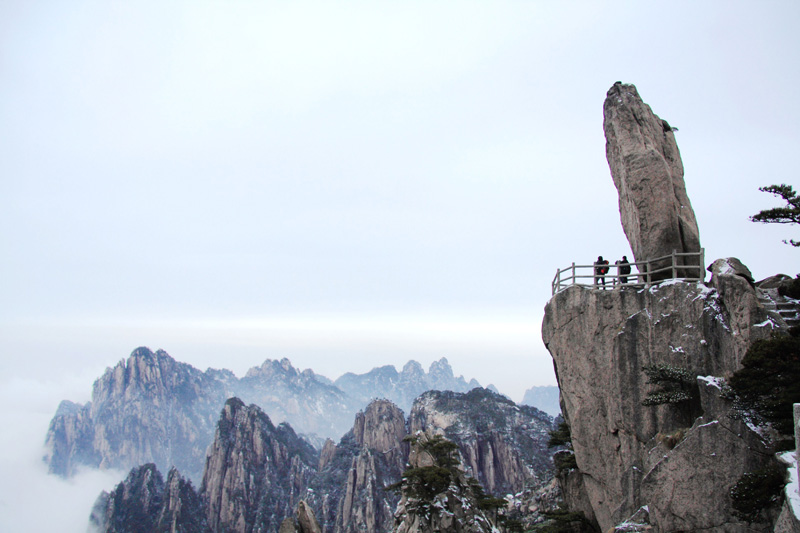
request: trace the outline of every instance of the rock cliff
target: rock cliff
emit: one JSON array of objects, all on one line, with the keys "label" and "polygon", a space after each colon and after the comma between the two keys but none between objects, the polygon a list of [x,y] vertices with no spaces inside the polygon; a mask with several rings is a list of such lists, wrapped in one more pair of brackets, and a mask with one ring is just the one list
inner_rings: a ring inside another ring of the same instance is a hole
[{"label": "rock cliff", "polygon": [[399,481],[408,457],[408,444],[403,441],[407,433],[404,414],[397,406],[387,400],[376,400],[369,404],[365,410],[356,415],[352,430],[345,435],[337,446],[326,445],[324,466],[310,484],[308,501],[315,509],[324,530],[339,533],[347,533],[359,531],[387,531],[393,523],[393,512],[400,498],[395,493],[385,491],[386,487]]},{"label": "rock cliff", "polygon": [[[729,492],[742,473],[762,467],[771,457],[759,437],[744,424],[727,416],[731,406],[720,397],[720,380],[737,370],[747,349],[755,339],[763,338],[782,326],[759,301],[758,289],[743,277],[727,270],[715,272],[710,284],[669,281],[644,289],[625,288],[614,291],[600,291],[574,286],[556,294],[547,304],[542,329],[544,341],[553,358],[561,393],[563,412],[571,430],[577,470],[565,492],[573,508],[582,510],[605,531],[645,508],[649,510],[649,519],[657,531],[753,531],[733,516]],[[643,370],[654,365],[682,369],[694,379],[689,401],[645,407],[642,403],[654,390]]]},{"label": "rock cliff", "polygon": [[314,473],[318,458],[313,448],[301,438],[286,423],[275,427],[266,414],[254,405],[247,407],[240,399],[232,398],[225,403],[216,431],[214,441],[208,450],[205,470],[200,492],[209,528],[215,531],[241,532],[278,530],[284,517],[291,515],[294,508],[305,495],[305,489]]},{"label": "rock cliff", "polygon": [[548,447],[549,431],[554,428],[552,418],[533,407],[517,405],[503,396],[485,389],[477,388],[467,393],[432,391],[426,392],[416,400],[409,418],[410,433],[424,432],[443,435],[458,445],[464,467],[468,475],[474,476],[488,493],[500,496],[519,493],[527,486],[535,486],[553,479],[552,464]]},{"label": "rock cliff", "polygon": [[110,533],[135,533],[149,531],[176,532],[201,532],[205,530],[205,518],[203,514],[200,501],[190,481],[186,480],[174,469],[170,470],[166,484],[155,465],[151,463],[133,469],[124,481],[117,485],[111,493],[103,493],[98,499],[91,517],[89,530]]},{"label": "rock cliff", "polygon": [[[385,489],[400,481],[409,461],[408,424],[402,411],[388,400],[375,400],[355,416],[352,429],[336,444],[328,440],[319,455],[285,423],[275,426],[257,406],[247,406],[236,397],[225,402],[209,449],[199,492],[173,468],[165,485],[155,465],[136,467],[111,495],[101,495],[91,518],[99,531],[126,531],[122,525],[134,514],[149,524],[184,524],[177,532],[318,531],[322,533],[352,533],[364,531],[388,531],[405,518],[396,513],[401,494]],[[531,407],[518,407],[504,397],[480,388],[468,394],[436,393],[417,406],[417,425],[431,433],[448,431],[460,441],[460,452],[471,461],[464,474],[491,481],[498,490],[525,485],[530,492],[530,481],[544,479],[551,452],[538,447],[550,426],[550,418]],[[476,490],[465,478],[461,496]],[[511,470],[519,469],[524,475],[515,477]],[[445,418],[450,421],[446,427],[440,422]]]},{"label": "rock cliff", "polygon": [[464,533],[486,533],[498,531],[492,511],[492,505],[487,505],[479,484],[468,478],[460,467],[459,461],[452,456],[454,445],[438,436],[431,436],[420,432],[415,438],[409,459],[410,468],[404,475],[401,488],[402,496],[396,512],[393,533],[428,533],[441,532]]},{"label": "rock cliff", "polygon": [[202,472],[205,448],[211,442],[219,410],[226,397],[225,390],[220,382],[186,364],[178,362],[162,351],[153,352],[146,348],[138,348],[124,361],[109,369],[94,383],[91,402],[84,406],[63,404],[51,422],[46,439],[45,459],[52,473],[69,476],[80,466],[126,470],[145,463],[154,463],[164,472],[173,466],[197,480]]},{"label": "rock cliff", "polygon": [[[685,187],[683,166],[672,127],[653,113],[649,106],[642,101],[635,86],[618,82],[609,89],[603,108],[606,143],[606,155],[614,182],[619,194],[619,208],[622,225],[637,261],[645,261],[670,254],[674,251],[684,253],[700,251],[699,229]],[[663,273],[654,279],[671,278],[671,273]],[[686,264],[692,264],[702,268],[696,260],[686,260]]]}]

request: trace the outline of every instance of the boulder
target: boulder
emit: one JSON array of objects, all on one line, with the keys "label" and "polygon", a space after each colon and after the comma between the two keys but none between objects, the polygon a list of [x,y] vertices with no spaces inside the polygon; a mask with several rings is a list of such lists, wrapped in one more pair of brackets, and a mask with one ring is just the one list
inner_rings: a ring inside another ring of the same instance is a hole
[{"label": "boulder", "polygon": [[738,259],[734,257],[716,259],[707,269],[708,271],[712,273],[712,277],[723,275],[735,275],[743,278],[751,284],[755,284],[751,271]]},{"label": "boulder", "polygon": [[[618,191],[621,222],[637,262],[650,260],[674,253],[695,253],[701,250],[698,225],[685,188],[684,169],[672,127],[653,113],[649,106],[642,101],[634,85],[617,82],[609,89],[604,105],[604,128],[606,140],[606,155],[614,183]],[[681,258],[680,264],[697,266],[701,268],[678,271],[678,277],[703,276],[702,266],[696,258]],[[672,278],[671,271],[653,275],[653,280]],[[669,265],[660,263],[651,265],[651,271]]]}]

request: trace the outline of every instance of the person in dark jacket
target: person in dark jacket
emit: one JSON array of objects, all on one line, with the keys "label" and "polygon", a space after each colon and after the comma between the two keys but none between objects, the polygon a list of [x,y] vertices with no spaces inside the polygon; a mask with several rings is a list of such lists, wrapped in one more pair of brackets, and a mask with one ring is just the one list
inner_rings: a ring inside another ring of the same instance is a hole
[{"label": "person in dark jacket", "polygon": [[597,285],[599,281],[603,286],[604,291],[605,289],[605,274],[607,274],[609,269],[609,263],[606,259],[605,261],[602,256],[598,256],[597,260],[594,264],[594,284]]},{"label": "person in dark jacket", "polygon": [[618,273],[621,283],[624,284],[628,283],[628,276],[631,271],[631,267],[625,255],[623,255],[622,260],[618,262]]}]

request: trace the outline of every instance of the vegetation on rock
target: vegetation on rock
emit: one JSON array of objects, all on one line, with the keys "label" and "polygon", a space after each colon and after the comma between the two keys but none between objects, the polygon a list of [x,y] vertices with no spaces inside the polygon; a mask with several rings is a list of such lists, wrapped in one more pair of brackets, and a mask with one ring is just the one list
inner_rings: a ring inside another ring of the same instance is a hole
[{"label": "vegetation on rock", "polygon": [[793,434],[793,419],[792,404],[800,401],[800,339],[797,329],[793,329],[793,335],[777,335],[769,339],[758,340],[749,348],[742,361],[742,368],[734,373],[728,382],[734,393],[734,416],[757,425],[768,423],[781,435],[787,437],[786,441],[778,443],[778,448],[790,449],[794,441],[787,438]]},{"label": "vegetation on rock", "polygon": [[745,473],[731,489],[730,494],[735,516],[749,523],[758,522],[763,516],[764,511],[770,507],[775,505],[780,501],[783,487],[785,483],[783,470],[775,463],[765,468],[757,471]]},{"label": "vegetation on rock", "polygon": [[[770,193],[780,197],[786,202],[786,206],[763,210],[749,218],[754,222],[788,224],[800,224],[800,198],[790,185],[783,184],[759,187],[760,191]],[[800,247],[800,241],[790,240],[782,241],[795,247]]]},{"label": "vegetation on rock", "polygon": [[648,376],[648,384],[657,385],[658,389],[652,392],[642,401],[642,405],[647,406],[682,403],[693,399],[696,395],[696,377],[685,368],[662,364],[648,365],[643,368],[643,372]]}]

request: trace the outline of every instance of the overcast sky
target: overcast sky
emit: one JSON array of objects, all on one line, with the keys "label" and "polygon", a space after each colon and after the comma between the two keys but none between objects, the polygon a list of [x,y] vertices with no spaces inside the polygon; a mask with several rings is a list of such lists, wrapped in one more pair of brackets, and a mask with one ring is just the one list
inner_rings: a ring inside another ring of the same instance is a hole
[{"label": "overcast sky", "polygon": [[[798,274],[798,252],[780,241],[800,237],[798,228],[752,224],[747,217],[778,202],[757,187],[777,183],[798,185],[800,6],[796,1],[620,2],[289,2],[249,1],[126,2],[106,1],[57,2],[6,1],[0,4],[0,393],[5,406],[35,414],[37,428],[26,433],[37,447],[59,400],[88,401],[92,379],[142,344],[199,367],[228,367],[239,374],[269,358],[289,357],[295,365],[335,378],[347,371],[363,372],[380,365],[448,358],[456,373],[496,386],[519,402],[526,387],[555,383],[551,361],[541,341],[541,319],[557,267],[631,254],[620,225],[616,191],[605,158],[601,111],[606,92],[616,80],[634,84],[655,113],[680,130],[676,135],[707,261],[736,255],[761,279],[775,273]],[[10,495],[0,505],[19,507]]]}]

